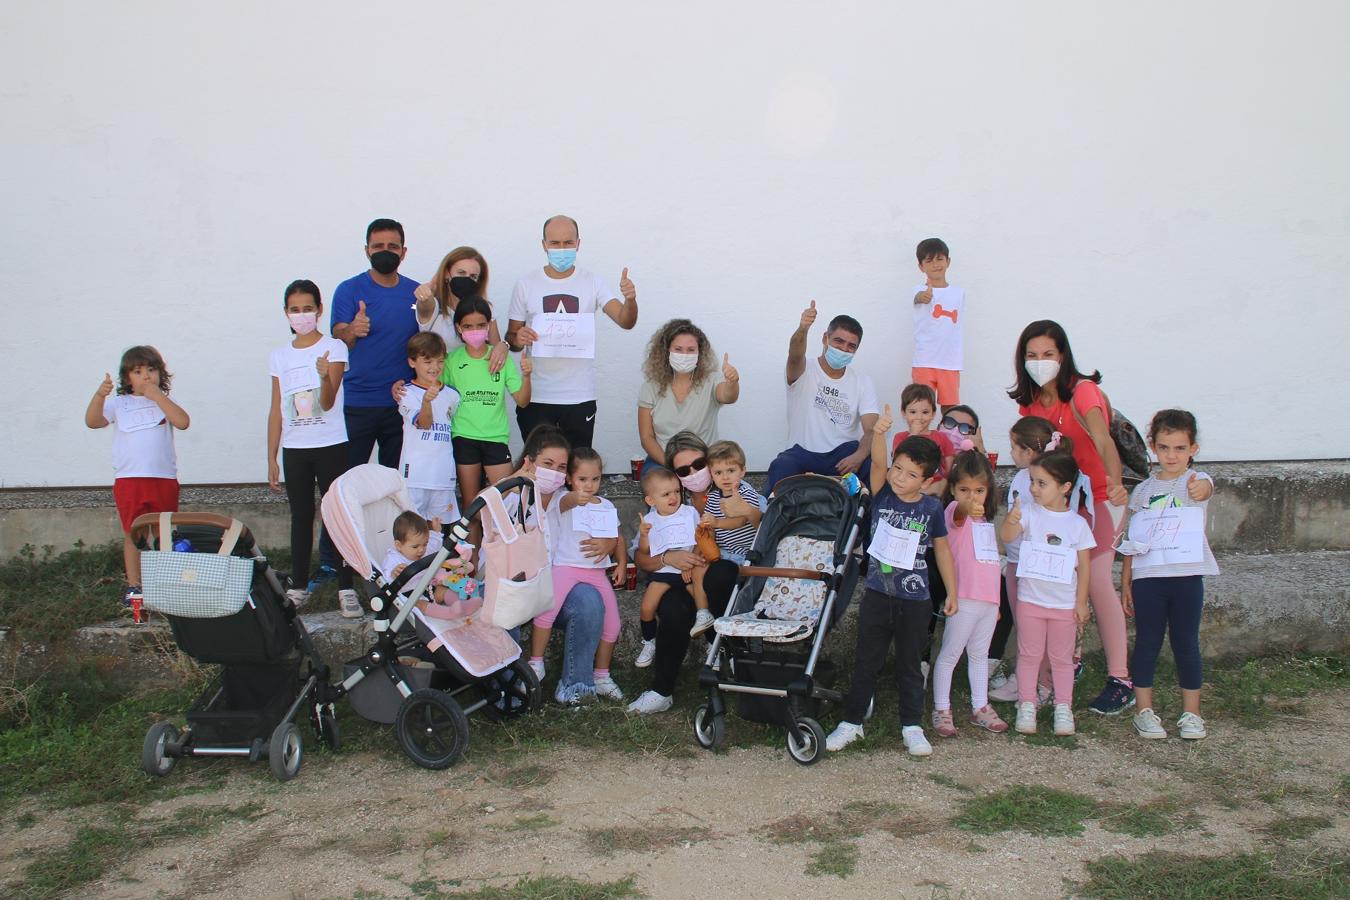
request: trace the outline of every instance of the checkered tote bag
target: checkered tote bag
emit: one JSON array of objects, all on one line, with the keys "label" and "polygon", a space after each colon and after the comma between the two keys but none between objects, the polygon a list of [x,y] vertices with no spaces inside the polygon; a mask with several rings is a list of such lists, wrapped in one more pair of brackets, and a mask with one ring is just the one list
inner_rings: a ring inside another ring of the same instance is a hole
[{"label": "checkered tote bag", "polygon": [[[162,549],[141,552],[142,577],[145,608],[165,615],[189,618],[220,618],[238,613],[246,603],[252,606],[250,590],[254,572],[253,560],[232,556],[243,525],[235,519],[223,536],[218,553],[177,552]],[[172,541],[172,513],[161,513],[159,527],[159,546],[163,547]]]}]

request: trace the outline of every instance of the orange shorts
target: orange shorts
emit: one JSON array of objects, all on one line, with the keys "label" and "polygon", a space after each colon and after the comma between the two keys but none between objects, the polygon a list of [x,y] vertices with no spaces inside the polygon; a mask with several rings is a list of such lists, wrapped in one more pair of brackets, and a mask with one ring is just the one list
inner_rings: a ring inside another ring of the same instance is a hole
[{"label": "orange shorts", "polygon": [[925,384],[931,387],[936,394],[939,407],[946,407],[960,403],[959,397],[960,371],[922,367],[916,367],[911,370],[912,383]]}]

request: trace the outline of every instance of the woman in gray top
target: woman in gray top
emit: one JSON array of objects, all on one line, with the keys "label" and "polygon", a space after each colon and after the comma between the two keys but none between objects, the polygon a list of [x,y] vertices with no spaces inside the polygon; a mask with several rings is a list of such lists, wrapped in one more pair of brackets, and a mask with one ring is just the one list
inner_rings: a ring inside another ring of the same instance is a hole
[{"label": "woman in gray top", "polygon": [[720,364],[704,332],[688,319],[672,319],[659,328],[650,339],[643,369],[644,380],[638,396],[638,428],[640,440],[648,458],[644,467],[664,458],[665,444],[677,433],[690,430],[709,445],[718,440],[717,418],[720,406],[735,403],[739,394],[739,374],[725,355]]}]

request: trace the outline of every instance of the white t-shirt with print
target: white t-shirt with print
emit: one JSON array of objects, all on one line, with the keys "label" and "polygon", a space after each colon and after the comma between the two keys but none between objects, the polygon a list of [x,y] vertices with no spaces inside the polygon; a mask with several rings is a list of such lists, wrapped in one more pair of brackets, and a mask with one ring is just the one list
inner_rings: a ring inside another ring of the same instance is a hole
[{"label": "white t-shirt with print", "polygon": [[[561,566],[606,569],[614,565],[612,558],[607,557],[595,562],[585,555],[580,546],[581,542],[592,539],[587,531],[575,529],[573,525],[573,513],[576,507],[565,512],[560,511],[562,498],[570,492],[563,489],[553,497],[546,518],[550,519],[548,533],[550,537],[551,564]],[[589,508],[607,509],[617,511],[612,502],[602,497],[599,504],[589,504]]]},{"label": "white t-shirt with print", "polygon": [[408,487],[443,490],[454,488],[457,480],[456,469],[451,440],[451,419],[459,403],[459,393],[449,386],[443,386],[431,403],[432,423],[430,429],[421,429],[416,424],[426,390],[409,382],[398,408],[403,421],[403,439],[399,467],[399,471]]},{"label": "white t-shirt with print", "polygon": [[273,350],[269,358],[269,372],[278,382],[281,394],[282,429],[281,444],[282,448],[299,449],[326,447],[346,442],[347,438],[343,408],[343,388],[340,381],[332,408],[324,411],[320,402],[321,385],[315,362],[326,352],[330,363],[347,363],[349,358],[347,344],[328,336],[324,336],[312,346],[298,349],[288,344]]},{"label": "white t-shirt with print", "polygon": [[175,479],[177,475],[172,426],[156,403],[145,397],[128,394],[111,394],[104,400],[103,415],[113,428],[112,453],[115,478],[158,478]]},{"label": "white t-shirt with print", "polygon": [[[914,348],[912,366],[917,367],[960,371],[963,367],[963,329],[965,313],[965,297],[963,288],[950,285],[945,288],[932,288],[932,300],[928,303],[913,303]],[[927,284],[916,286],[909,298],[927,289]]]},{"label": "white t-shirt with print", "polygon": [[846,367],[841,378],[833,379],[825,374],[818,359],[808,359],[803,374],[787,387],[787,415],[790,445],[799,445],[805,450],[816,453],[827,453],[848,442],[860,440],[862,436],[861,415],[880,413],[880,408],[872,379],[852,366]]},{"label": "white t-shirt with print", "polygon": [[[574,268],[568,278],[556,279],[549,277],[538,267],[519,280],[514,287],[507,319],[524,322],[529,327],[534,316],[543,313],[561,312],[594,317],[618,293],[598,276],[586,270]],[[575,358],[533,358],[531,402],[564,405],[574,405],[597,400],[593,359]]]},{"label": "white t-shirt with print", "polygon": [[1089,550],[1097,546],[1090,527],[1079,513],[1067,510],[1061,512],[1048,510],[1028,499],[1021,506],[1023,531],[1021,548],[1024,552],[1029,544],[1047,544],[1072,550],[1075,555],[1073,573],[1070,583],[1066,584],[1036,578],[1018,577],[1018,600],[1051,609],[1074,609],[1077,597],[1076,552],[1082,550]]}]

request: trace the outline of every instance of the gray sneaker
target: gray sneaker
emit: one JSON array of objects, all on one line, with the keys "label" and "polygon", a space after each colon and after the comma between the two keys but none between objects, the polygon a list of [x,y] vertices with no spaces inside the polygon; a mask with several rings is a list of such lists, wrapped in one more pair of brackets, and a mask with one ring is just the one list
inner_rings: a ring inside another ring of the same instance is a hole
[{"label": "gray sneaker", "polygon": [[1134,728],[1139,736],[1146,739],[1157,740],[1166,739],[1168,735],[1159,718],[1150,707],[1138,711],[1133,718]]},{"label": "gray sneaker", "polygon": [[1208,737],[1204,719],[1194,713],[1184,712],[1178,721],[1179,734],[1183,739],[1196,740]]}]

